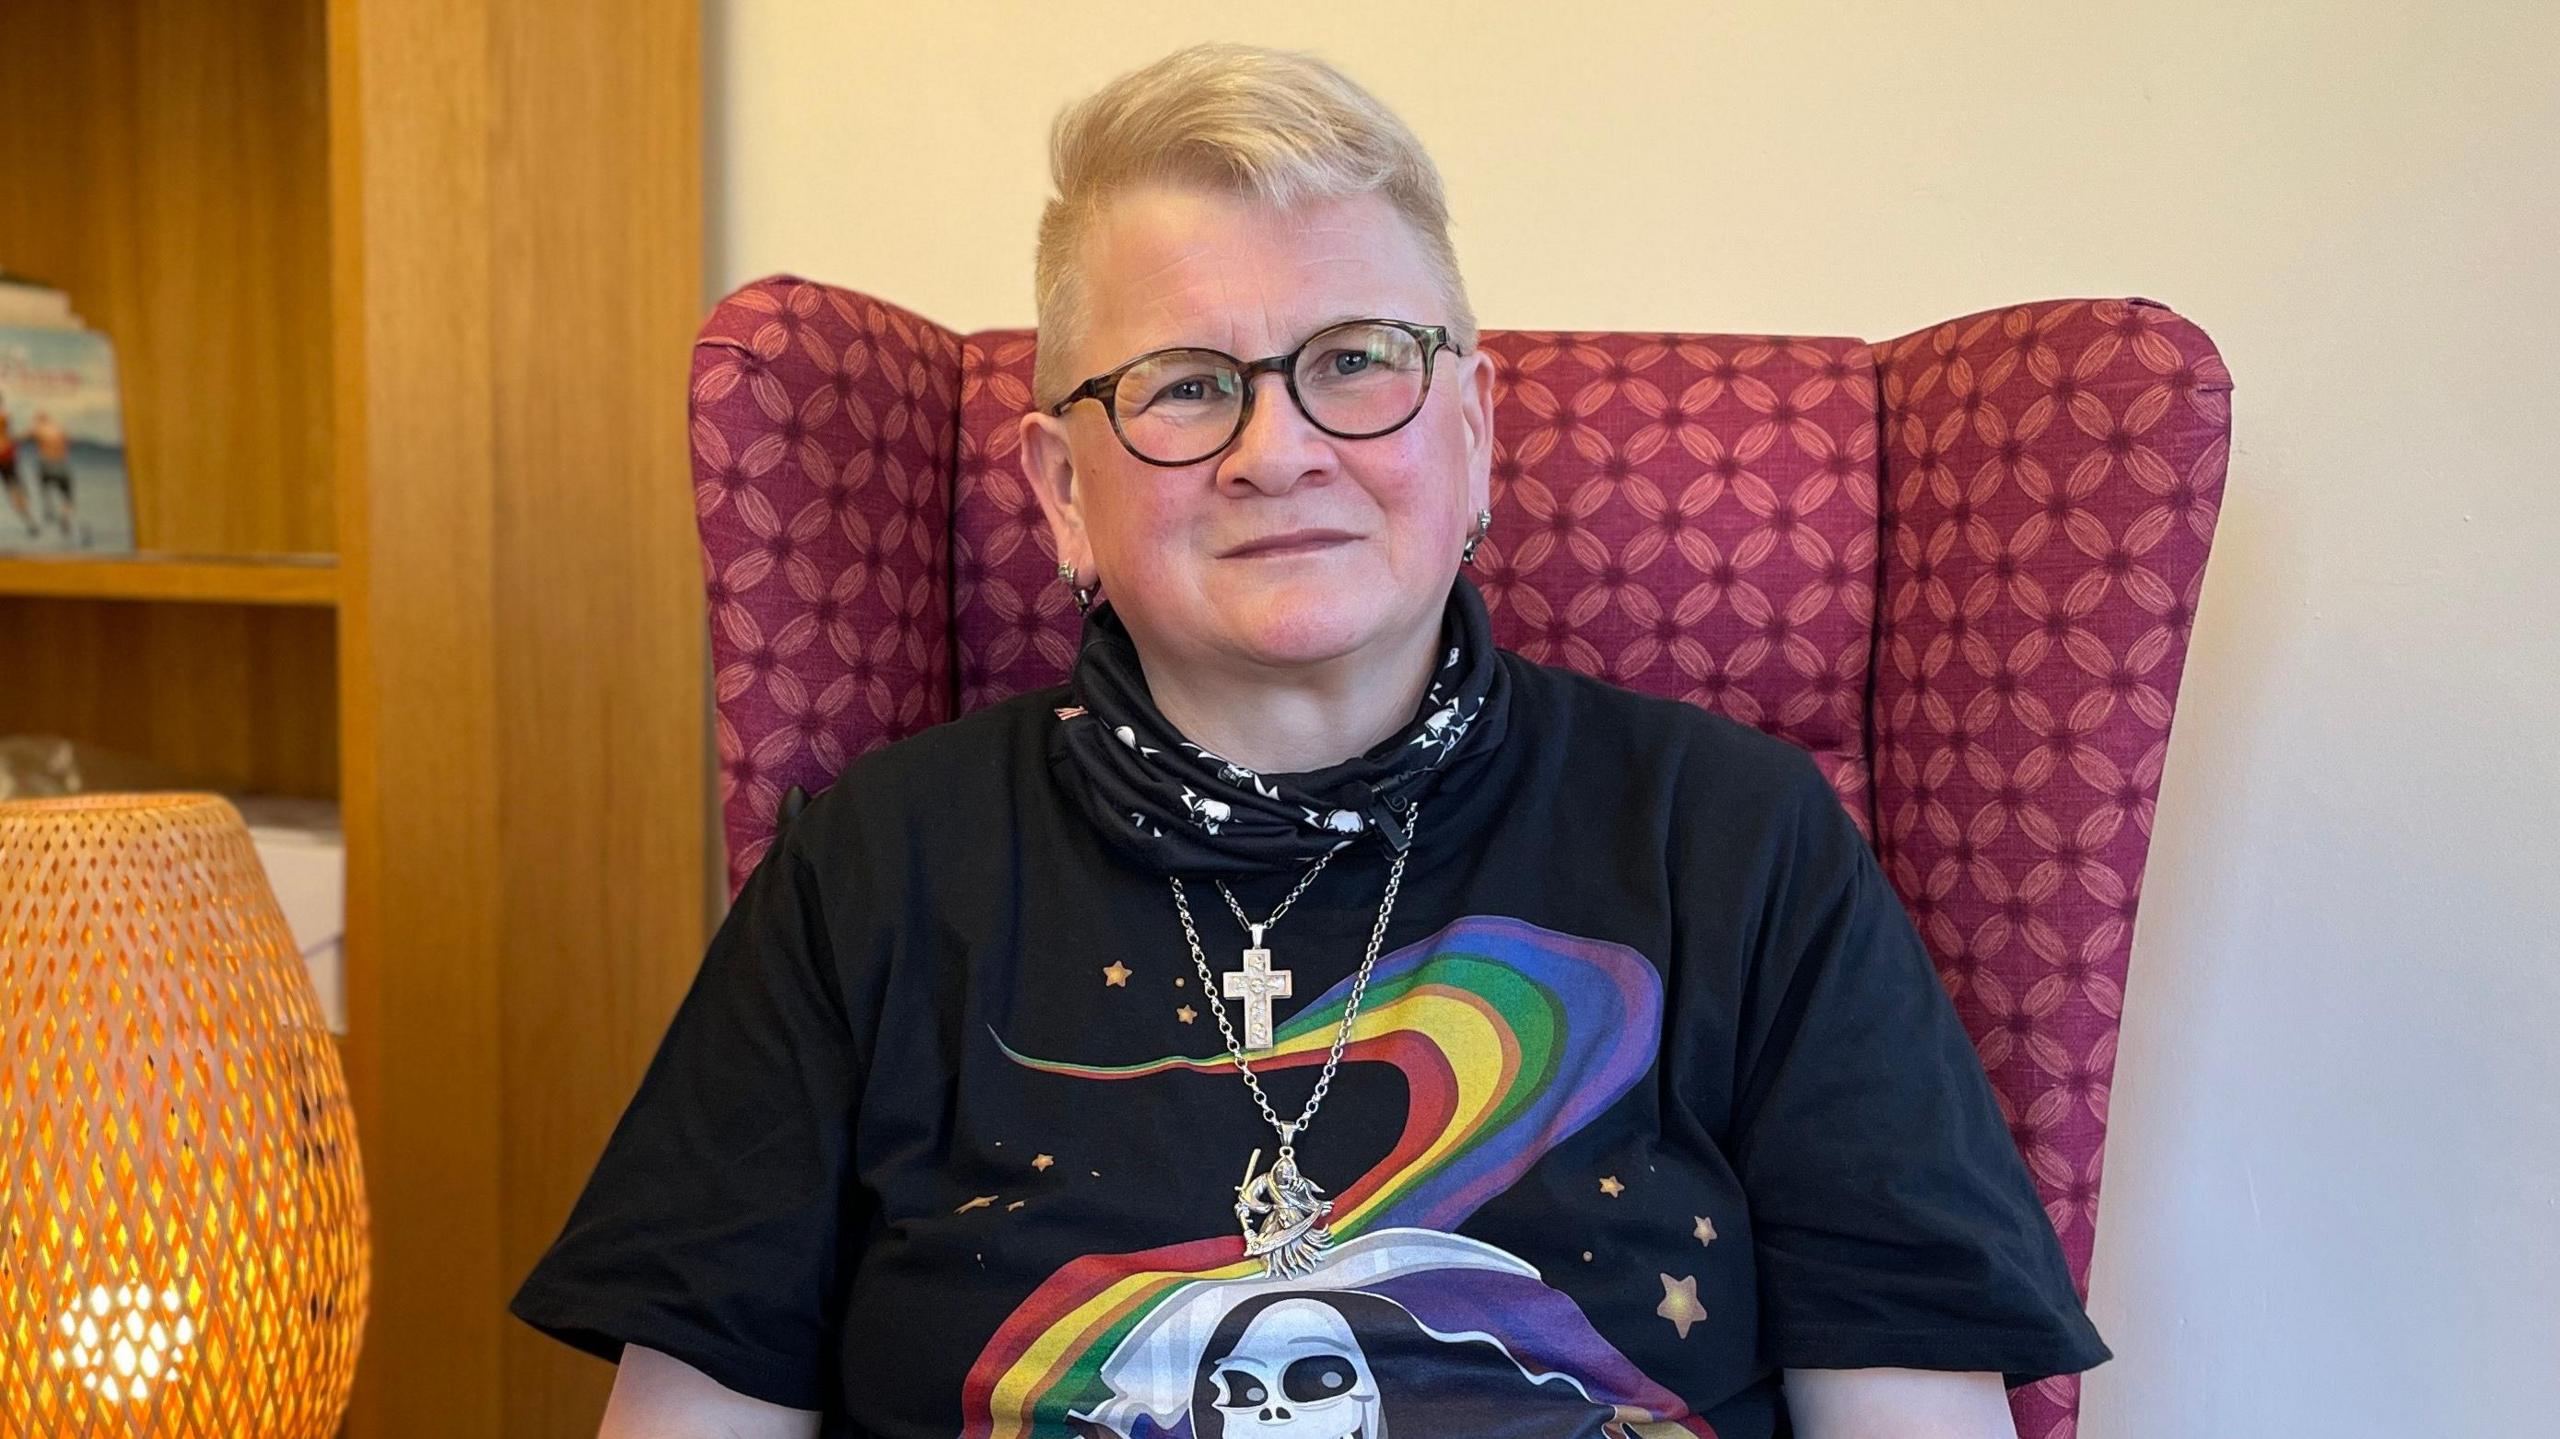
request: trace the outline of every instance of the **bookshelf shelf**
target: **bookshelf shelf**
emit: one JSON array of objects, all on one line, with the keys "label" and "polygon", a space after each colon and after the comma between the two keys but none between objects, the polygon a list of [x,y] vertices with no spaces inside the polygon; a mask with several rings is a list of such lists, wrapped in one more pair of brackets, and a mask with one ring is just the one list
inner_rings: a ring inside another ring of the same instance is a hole
[{"label": "bookshelf shelf", "polygon": [[338,601],[339,573],[334,555],[219,556],[152,554],[106,556],[0,555],[0,595],[18,597],[142,601],[167,601],[333,608]]}]

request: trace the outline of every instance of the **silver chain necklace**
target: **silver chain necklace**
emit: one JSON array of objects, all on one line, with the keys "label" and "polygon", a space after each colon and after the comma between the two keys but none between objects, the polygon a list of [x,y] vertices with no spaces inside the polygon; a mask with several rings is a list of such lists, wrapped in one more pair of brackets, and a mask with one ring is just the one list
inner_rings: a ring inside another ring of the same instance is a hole
[{"label": "silver chain necklace", "polygon": [[[1237,1191],[1236,1213],[1243,1231],[1247,1257],[1261,1257],[1268,1277],[1290,1277],[1313,1269],[1332,1240],[1323,1221],[1333,1208],[1323,1189],[1304,1177],[1297,1167],[1293,1140],[1310,1124],[1328,1090],[1354,1024],[1398,894],[1419,809],[1418,801],[1403,810],[1408,842],[1395,856],[1373,931],[1328,1056],[1308,1101],[1295,1121],[1280,1121],[1248,1062],[1220,1000],[1179,877],[1169,876],[1182,926],[1203,987],[1230,1054],[1262,1114],[1279,1136],[1280,1144],[1271,1169],[1259,1172],[1261,1149],[1255,1148]],[[1228,974],[1247,1002],[1249,1027],[1255,1010],[1267,1018],[1273,976],[1268,967],[1268,952],[1260,948],[1261,934],[1279,915],[1259,926],[1249,922],[1229,894],[1229,904],[1253,933],[1255,948],[1247,952],[1246,971]],[[1278,995],[1289,994],[1288,973],[1277,974]],[[1312,868],[1288,898],[1293,901],[1315,874]],[[1259,953],[1261,989],[1254,989]]]}]

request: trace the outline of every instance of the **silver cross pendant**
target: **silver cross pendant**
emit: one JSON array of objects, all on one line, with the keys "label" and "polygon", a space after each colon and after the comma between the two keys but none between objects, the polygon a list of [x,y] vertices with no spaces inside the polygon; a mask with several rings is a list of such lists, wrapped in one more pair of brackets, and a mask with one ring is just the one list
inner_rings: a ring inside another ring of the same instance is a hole
[{"label": "silver cross pendant", "polygon": [[1265,925],[1251,925],[1251,946],[1243,951],[1243,970],[1225,972],[1222,976],[1224,997],[1243,1000],[1245,1015],[1245,1038],[1242,1046],[1249,1051],[1267,1050],[1272,1044],[1272,1000],[1293,995],[1291,971],[1271,969],[1271,952],[1261,946]]}]

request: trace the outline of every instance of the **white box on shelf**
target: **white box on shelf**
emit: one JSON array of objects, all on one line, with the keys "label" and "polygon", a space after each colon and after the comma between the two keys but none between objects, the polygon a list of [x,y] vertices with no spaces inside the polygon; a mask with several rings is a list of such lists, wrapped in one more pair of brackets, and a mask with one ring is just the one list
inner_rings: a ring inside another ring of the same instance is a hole
[{"label": "white box on shelf", "polygon": [[342,953],[345,921],[345,850],[337,807],[329,801],[258,795],[226,795],[243,816],[292,934],[309,971],[330,1031],[342,1035],[348,1030]]}]

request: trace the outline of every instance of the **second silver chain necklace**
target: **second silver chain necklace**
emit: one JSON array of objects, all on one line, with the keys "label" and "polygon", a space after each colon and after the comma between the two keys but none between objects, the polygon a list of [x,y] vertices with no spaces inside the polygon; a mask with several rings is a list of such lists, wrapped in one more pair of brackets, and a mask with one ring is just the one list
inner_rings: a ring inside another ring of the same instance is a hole
[{"label": "second silver chain necklace", "polygon": [[[1268,1100],[1227,1017],[1198,936],[1180,879],[1169,876],[1182,926],[1203,987],[1230,1054],[1262,1114],[1279,1136],[1280,1144],[1271,1169],[1260,1172],[1261,1149],[1255,1148],[1237,1192],[1236,1213],[1243,1229],[1247,1256],[1262,1258],[1267,1276],[1282,1277],[1312,1270],[1332,1241],[1324,1222],[1332,1207],[1322,1188],[1304,1177],[1297,1166],[1293,1141],[1311,1122],[1328,1090],[1353,1026],[1385,933],[1411,849],[1418,802],[1403,810],[1408,842],[1395,856],[1375,924],[1327,1059],[1307,1103],[1295,1121],[1281,1121]],[[1247,1004],[1249,1032],[1260,1018],[1260,1048],[1269,1047],[1269,1000],[1290,994],[1290,973],[1272,971],[1261,936],[1324,866],[1320,859],[1267,922],[1255,925],[1228,894],[1228,902],[1254,938],[1242,972],[1228,972],[1229,984]]]}]

